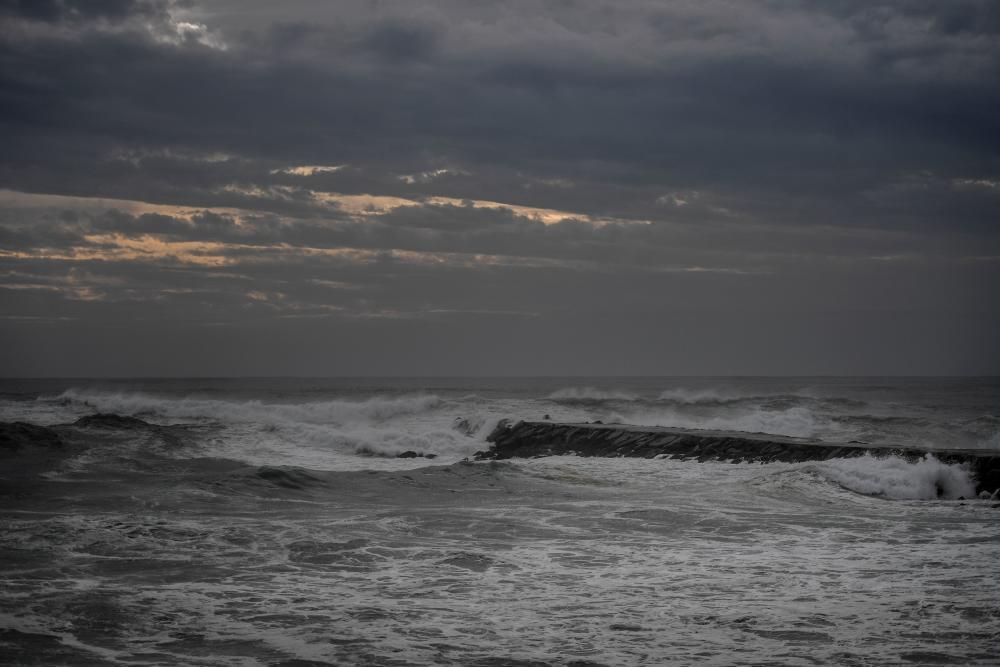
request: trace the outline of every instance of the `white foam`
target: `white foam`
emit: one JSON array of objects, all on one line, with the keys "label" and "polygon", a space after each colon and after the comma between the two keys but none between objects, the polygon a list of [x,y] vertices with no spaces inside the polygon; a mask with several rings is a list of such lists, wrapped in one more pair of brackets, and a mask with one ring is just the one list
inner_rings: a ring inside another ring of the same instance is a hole
[{"label": "white foam", "polygon": [[147,415],[169,421],[209,419],[218,421],[242,423],[250,422],[278,424],[290,422],[320,424],[382,421],[401,415],[410,415],[429,411],[441,406],[444,402],[437,395],[420,394],[396,396],[376,396],[360,400],[337,399],[299,403],[266,402],[258,400],[235,401],[193,397],[168,397],[138,392],[110,392],[91,390],[69,389],[57,398],[82,403],[99,411],[135,415]]},{"label": "white foam", "polygon": [[945,464],[931,454],[927,454],[924,458],[912,463],[898,457],[877,458],[869,455],[856,458],[840,459],[814,464],[813,469],[821,476],[855,492],[901,500],[921,500],[969,498],[975,497],[975,484],[965,464]]}]

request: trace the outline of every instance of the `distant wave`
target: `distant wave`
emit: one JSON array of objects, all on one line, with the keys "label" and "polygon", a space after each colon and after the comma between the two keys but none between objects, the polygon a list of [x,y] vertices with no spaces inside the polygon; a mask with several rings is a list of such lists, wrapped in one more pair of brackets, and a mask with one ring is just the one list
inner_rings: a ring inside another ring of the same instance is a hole
[{"label": "distant wave", "polygon": [[736,393],[713,389],[701,389],[697,390],[681,388],[676,388],[663,391],[658,396],[659,400],[684,404],[705,403],[703,402],[719,403],[730,402],[741,399],[745,397]]},{"label": "distant wave", "polygon": [[636,394],[620,390],[608,389],[603,389],[592,387],[568,387],[552,392],[547,398],[557,401],[576,402],[593,402],[614,400],[625,401],[634,401],[641,398]]},{"label": "distant wave", "polygon": [[168,397],[139,392],[109,392],[96,390],[68,389],[54,400],[67,400],[90,407],[98,411],[151,417],[169,421],[205,419],[228,422],[339,424],[389,420],[396,416],[417,414],[436,409],[444,403],[437,395],[419,394],[387,397],[379,396],[361,400],[333,400],[294,403],[267,402],[258,400],[226,400],[195,397]]},{"label": "distant wave", "polygon": [[841,397],[817,396],[807,391],[786,392],[740,391],[736,389],[724,388],[692,389],[680,388],[661,391],[656,400],[661,402],[684,406],[710,406],[753,405],[783,405],[787,406],[800,405],[808,405],[826,409],[863,408],[868,404],[864,401],[853,398]]},{"label": "distant wave", "polygon": [[816,396],[806,392],[771,391],[763,390],[743,390],[725,387],[693,388],[677,387],[661,391],[657,394],[644,395],[620,389],[581,386],[563,388],[549,394],[546,399],[565,404],[593,405],[605,402],[614,403],[631,403],[650,406],[673,406],[681,408],[716,408],[738,406],[784,408],[802,405],[823,409],[863,408],[867,403],[853,398]]},{"label": "distant wave", "polygon": [[682,412],[668,408],[658,410],[652,409],[629,411],[611,414],[605,421],[648,426],[667,426],[685,428],[763,433],[801,437],[813,437],[832,429],[835,425],[829,420],[818,417],[806,407],[794,407],[784,410],[771,411],[757,409],[749,411],[733,411],[713,416],[700,416]]},{"label": "distant wave", "polygon": [[977,444],[984,449],[993,449],[1000,450],[1000,431],[998,431],[989,438]]},{"label": "distant wave", "polygon": [[813,465],[812,469],[820,476],[845,488],[859,493],[899,500],[919,500],[975,498],[976,486],[967,467],[962,464],[945,464],[929,453],[923,458],[913,463],[898,457],[877,458],[867,455],[857,458],[833,460]]}]

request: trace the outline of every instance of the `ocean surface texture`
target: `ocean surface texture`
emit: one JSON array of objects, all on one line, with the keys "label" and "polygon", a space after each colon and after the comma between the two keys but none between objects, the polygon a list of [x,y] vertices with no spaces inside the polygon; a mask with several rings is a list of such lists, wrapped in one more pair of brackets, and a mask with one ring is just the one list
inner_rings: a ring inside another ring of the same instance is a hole
[{"label": "ocean surface texture", "polygon": [[[763,464],[651,459],[557,457],[471,462],[502,418],[726,429],[913,448],[1000,450],[1000,379],[551,378],[489,379],[0,381],[0,421],[52,426],[63,444],[6,446],[0,452],[0,664],[189,665],[711,665],[756,664],[807,665],[998,664],[1000,639],[1000,498],[977,492],[968,468],[936,459],[862,458]],[[136,419],[84,418],[100,413]]]}]

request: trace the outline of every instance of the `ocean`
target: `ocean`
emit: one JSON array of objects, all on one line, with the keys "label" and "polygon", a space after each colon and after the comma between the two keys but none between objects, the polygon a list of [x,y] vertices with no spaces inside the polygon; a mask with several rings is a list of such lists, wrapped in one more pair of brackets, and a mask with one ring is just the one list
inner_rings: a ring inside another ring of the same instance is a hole
[{"label": "ocean", "polygon": [[[475,461],[500,419],[615,423],[758,432],[884,447],[1000,452],[1000,378],[643,378],[505,378],[0,380],[0,420],[54,427],[65,445],[0,450],[0,573],[0,663],[51,665],[473,665],[779,665],[1000,664],[1000,498],[976,491],[976,481],[964,465],[889,456],[767,464],[696,460],[558,457]],[[83,420],[99,413],[135,420]]]}]

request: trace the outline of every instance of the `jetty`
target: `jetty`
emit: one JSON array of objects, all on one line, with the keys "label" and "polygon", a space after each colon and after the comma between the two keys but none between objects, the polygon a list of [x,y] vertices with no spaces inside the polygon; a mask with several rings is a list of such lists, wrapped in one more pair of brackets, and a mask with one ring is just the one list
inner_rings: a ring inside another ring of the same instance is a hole
[{"label": "jetty", "polygon": [[770,434],[597,423],[564,423],[548,421],[521,421],[514,423],[506,420],[500,422],[486,440],[492,445],[488,450],[477,452],[475,458],[485,460],[570,455],[589,457],[611,457],[693,459],[700,461],[755,462],[799,462],[864,456],[897,456],[914,461],[930,454],[945,463],[959,463],[967,465],[977,480],[977,492],[995,493],[1000,487],[1000,453],[986,450],[939,450],[882,446],[861,442],[835,443]]}]

